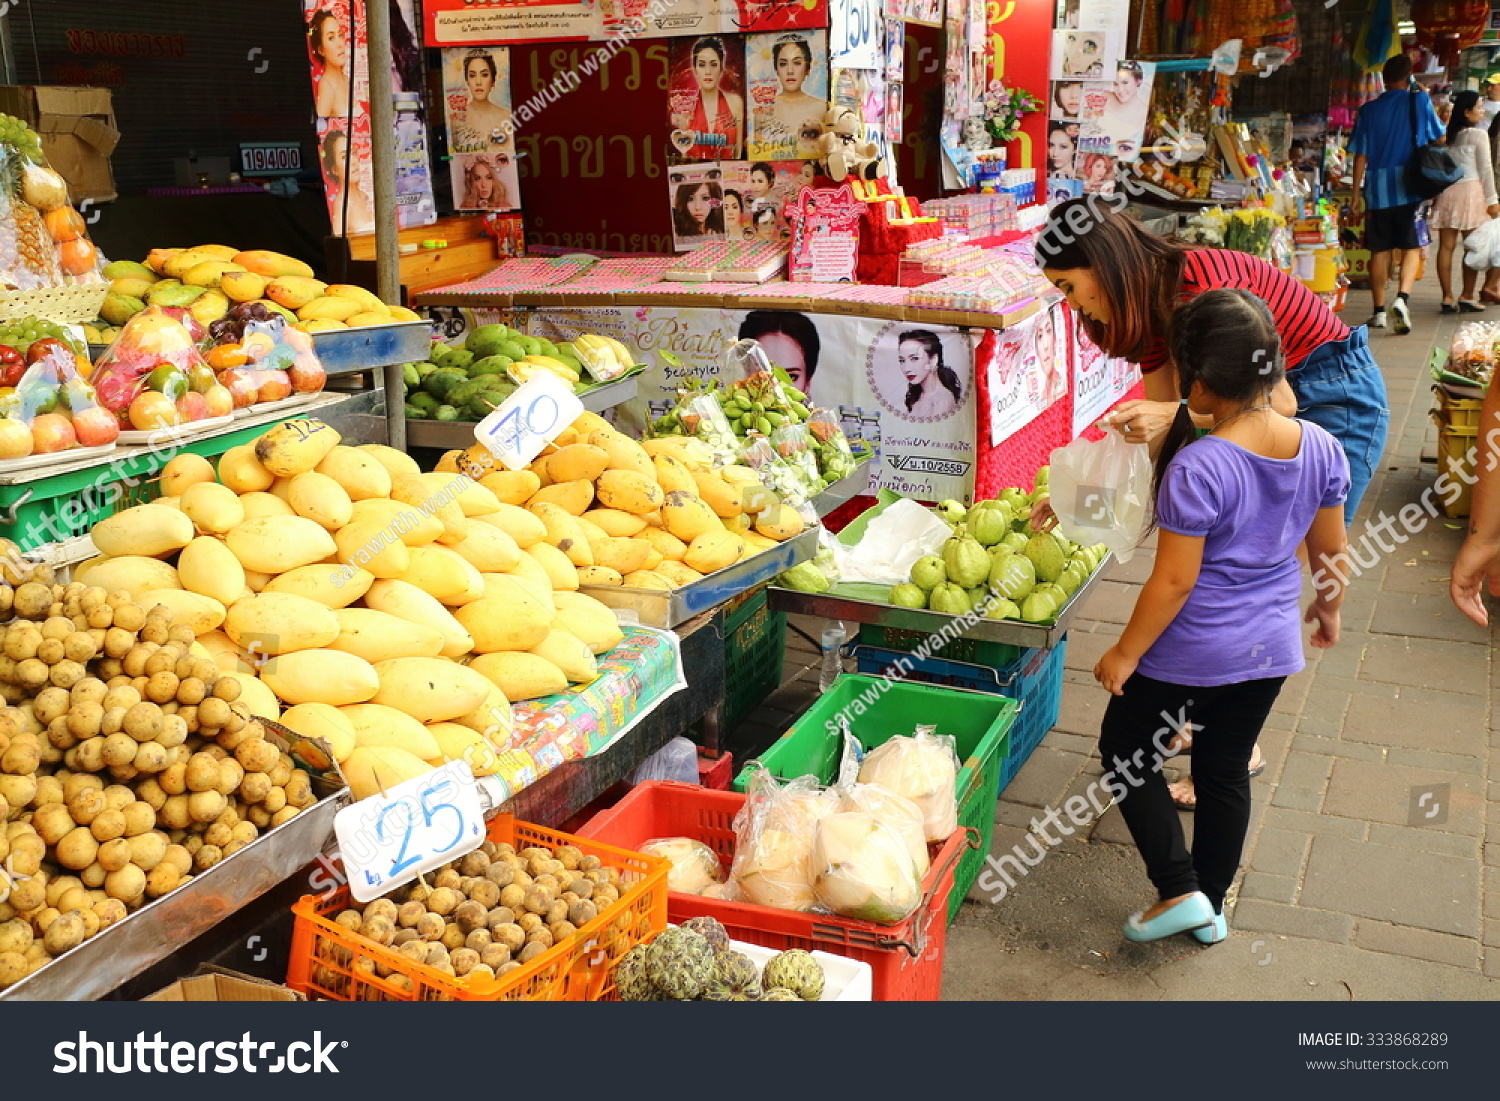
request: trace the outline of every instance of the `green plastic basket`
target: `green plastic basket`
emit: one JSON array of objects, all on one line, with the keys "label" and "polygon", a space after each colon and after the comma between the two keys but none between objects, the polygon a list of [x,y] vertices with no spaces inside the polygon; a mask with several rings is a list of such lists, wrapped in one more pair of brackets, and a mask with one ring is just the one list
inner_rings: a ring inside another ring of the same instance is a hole
[{"label": "green plastic basket", "polygon": [[769,609],[766,587],[762,586],[725,616],[725,677],[726,689],[723,718],[724,729],[731,729],[754,710],[763,700],[780,686],[786,640],[787,614]]},{"label": "green plastic basket", "polygon": [[0,486],[0,536],[13,540],[23,552],[88,533],[100,521],[125,508],[159,497],[157,474],[174,455],[187,452],[210,458],[262,436],[270,426],[264,424],[181,444],[145,450],[132,448],[98,465],[17,484]]},{"label": "green plastic basket", "polygon": [[[936,723],[939,735],[953,736],[962,765],[957,780],[959,826],[979,830],[983,843],[959,859],[949,909],[950,922],[956,917],[963,900],[982,869],[992,844],[1001,765],[1008,751],[1010,731],[1019,707],[1016,700],[998,695],[867,676],[843,674],[786,733],[758,759],[776,777],[788,779],[811,774],[824,784],[834,782],[841,754],[836,715],[849,709],[849,728],[867,751],[898,735],[911,735],[917,725]],[[735,777],[734,790],[746,791],[752,761]],[[852,705],[863,700],[863,711]]]}]

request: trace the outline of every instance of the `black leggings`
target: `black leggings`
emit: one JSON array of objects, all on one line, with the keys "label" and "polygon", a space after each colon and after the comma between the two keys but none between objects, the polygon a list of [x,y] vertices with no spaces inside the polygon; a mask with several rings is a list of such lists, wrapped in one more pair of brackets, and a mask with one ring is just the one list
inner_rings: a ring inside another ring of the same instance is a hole
[{"label": "black leggings", "polygon": [[[1118,804],[1161,900],[1201,890],[1219,912],[1236,873],[1249,823],[1251,805],[1249,767],[1252,750],[1286,678],[1268,678],[1215,687],[1177,685],[1136,674],[1125,683],[1123,696],[1112,696],[1102,723],[1100,751],[1105,769],[1130,782],[1115,785],[1128,793]],[[1193,774],[1197,799],[1192,854],[1187,851],[1182,825],[1161,771],[1160,752],[1185,723],[1191,723]]]}]

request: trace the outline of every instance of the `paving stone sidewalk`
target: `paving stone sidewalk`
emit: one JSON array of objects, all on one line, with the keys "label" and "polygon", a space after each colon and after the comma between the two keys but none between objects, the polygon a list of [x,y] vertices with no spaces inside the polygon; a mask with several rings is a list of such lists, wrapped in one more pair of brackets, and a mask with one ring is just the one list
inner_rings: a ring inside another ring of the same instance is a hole
[{"label": "paving stone sidewalk", "polygon": [[[1461,616],[1447,599],[1447,571],[1462,537],[1462,522],[1439,517],[1403,541],[1372,539],[1344,606],[1342,641],[1331,651],[1307,650],[1308,669],[1288,681],[1261,741],[1269,768],[1254,784],[1255,805],[1242,876],[1231,896],[1231,939],[1207,950],[1182,937],[1143,946],[1123,941],[1118,928],[1126,915],[1154,900],[1117,807],[1055,846],[996,903],[976,885],[949,934],[944,999],[1500,999],[1500,772],[1493,772],[1500,720],[1492,705],[1500,686],[1490,635]],[[1069,637],[1059,722],[1005,792],[998,809],[993,853],[1036,852],[1033,821],[1087,790],[1102,771],[1095,747],[1106,696],[1090,675],[1095,661],[1119,635],[1152,564],[1144,552],[1101,583]],[[1436,477],[1435,448],[1428,355],[1436,340],[1446,345],[1460,319],[1439,315],[1436,279],[1430,274],[1412,297],[1413,333],[1372,332],[1372,346],[1385,376],[1393,412],[1387,454],[1350,533],[1357,549],[1370,523],[1422,501]],[[820,621],[793,619],[811,638],[790,632],[783,688],[730,741],[765,744],[815,697]],[[1368,315],[1368,292],[1353,292],[1343,317],[1352,324]]]}]

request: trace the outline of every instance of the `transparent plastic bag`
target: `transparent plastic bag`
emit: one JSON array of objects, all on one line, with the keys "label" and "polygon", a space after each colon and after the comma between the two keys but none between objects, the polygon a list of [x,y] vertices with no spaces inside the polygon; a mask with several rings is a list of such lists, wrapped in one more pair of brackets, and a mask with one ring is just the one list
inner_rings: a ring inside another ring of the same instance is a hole
[{"label": "transparent plastic bag", "polygon": [[840,810],[817,821],[810,859],[813,894],[821,906],[841,916],[890,926],[903,920],[916,910],[922,899],[922,873],[918,871],[906,838],[900,829],[870,809]]},{"label": "transparent plastic bag", "polygon": [[1465,266],[1473,270],[1485,271],[1500,265],[1500,219],[1492,218],[1468,234],[1463,243],[1465,252],[1464,261]]},{"label": "transparent plastic bag", "polygon": [[815,776],[799,777],[784,784],[762,767],[752,771],[746,799],[735,818],[736,848],[731,874],[737,893],[746,901],[777,908],[802,911],[814,909],[818,901],[812,890],[810,862],[816,823],[837,810],[838,797],[820,787]]},{"label": "transparent plastic bag", "polygon": [[803,472],[807,485],[814,487],[813,496],[827,484],[822,480],[814,447],[814,437],[805,424],[787,424],[772,431],[768,438],[771,445],[782,460],[795,465]]},{"label": "transparent plastic bag", "polygon": [[790,375],[782,368],[773,366],[763,348],[755,340],[740,340],[726,349],[723,378],[734,380],[720,397],[732,425],[737,424],[740,436],[755,431],[765,436],[788,423],[800,424],[808,419],[810,412],[806,405],[806,396],[793,385]]},{"label": "transparent plastic bag", "polygon": [[668,860],[673,865],[668,875],[668,889],[689,894],[701,894],[711,886],[722,884],[726,877],[722,864],[713,850],[701,842],[687,837],[650,839],[639,848],[642,853]]},{"label": "transparent plastic bag", "polygon": [[233,395],[235,408],[281,400],[298,393],[315,393],[321,391],[326,381],[326,372],[315,352],[312,336],[293,327],[280,315],[271,312],[261,303],[245,303],[232,308],[226,316],[209,324],[209,336],[212,344],[204,355],[209,367],[219,372]]},{"label": "transparent plastic bag", "polygon": [[919,725],[912,736],[895,736],[870,752],[861,766],[858,779],[861,784],[876,784],[913,802],[922,813],[926,841],[942,842],[957,828],[956,778],[960,765],[951,736],[937,736],[935,726]]},{"label": "transparent plastic bag", "polygon": [[1085,545],[1104,543],[1123,564],[1130,561],[1146,530],[1152,507],[1152,465],[1148,448],[1125,441],[1117,431],[1106,430],[1101,441],[1081,437],[1051,453],[1049,492],[1051,506],[1058,519],[1061,532],[1071,541]]},{"label": "transparent plastic bag", "polygon": [[810,502],[820,489],[815,478],[810,478],[805,467],[781,458],[766,439],[755,439],[746,445],[743,457],[744,464],[759,473],[763,482],[786,504],[799,512],[808,523],[816,523],[817,515]]},{"label": "transparent plastic bag", "polygon": [[739,460],[740,444],[718,400],[710,393],[699,391],[684,391],[673,413],[684,434],[703,442],[712,451],[712,463],[717,466],[734,464]]},{"label": "transparent plastic bag", "polygon": [[650,781],[673,781],[697,785],[699,779],[697,746],[688,737],[676,736],[642,762],[631,774],[630,783],[636,785]]},{"label": "transparent plastic bag", "polygon": [[100,401],[118,420],[123,429],[152,430],[229,415],[233,409],[233,398],[201,356],[192,335],[181,321],[159,307],[150,307],[130,318],[99,361],[92,380]]},{"label": "transparent plastic bag", "polygon": [[15,387],[0,400],[0,459],[12,459],[79,448],[103,446],[116,441],[120,428],[115,416],[101,406],[94,388],[80,373],[76,353],[60,340],[48,338],[32,342],[22,365],[6,361],[3,377],[5,385]]},{"label": "transparent plastic bag", "polygon": [[930,866],[930,858],[925,833],[925,821],[921,809],[910,800],[876,784],[860,784],[856,782],[837,787],[841,811],[861,810],[869,813],[898,832],[906,844],[915,866],[918,877],[924,876]]},{"label": "transparent plastic bag", "polygon": [[813,411],[805,426],[815,441],[819,473],[828,485],[841,480],[853,474],[856,465],[852,449],[836,414],[829,409],[818,409]]}]

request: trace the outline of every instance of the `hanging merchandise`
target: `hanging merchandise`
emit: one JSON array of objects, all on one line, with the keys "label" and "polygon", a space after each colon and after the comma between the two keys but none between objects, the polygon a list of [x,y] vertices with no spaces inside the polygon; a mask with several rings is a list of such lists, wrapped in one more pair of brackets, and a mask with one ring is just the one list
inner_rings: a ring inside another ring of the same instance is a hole
[{"label": "hanging merchandise", "polygon": [[728,160],[742,156],[745,119],[745,73],[744,40],[740,36],[711,36],[672,39],[669,45],[669,103],[671,155],[700,160]]},{"label": "hanging merchandise", "polygon": [[751,35],[745,40],[750,102],[748,157],[753,160],[816,159],[829,90],[826,30]]},{"label": "hanging merchandise", "polygon": [[520,191],[513,142],[515,127],[511,109],[509,50],[502,47],[442,50],[442,78],[454,208],[460,210],[504,211],[520,209]]},{"label": "hanging merchandise", "polygon": [[675,166],[667,173],[673,223],[674,247],[680,252],[697,248],[713,240],[724,240],[726,236],[723,203],[722,169],[718,163]]},{"label": "hanging merchandise", "polygon": [[1102,153],[1122,162],[1134,162],[1140,159],[1156,67],[1155,63],[1124,60],[1118,62],[1111,83],[1086,85],[1082,109],[1081,153]]}]

